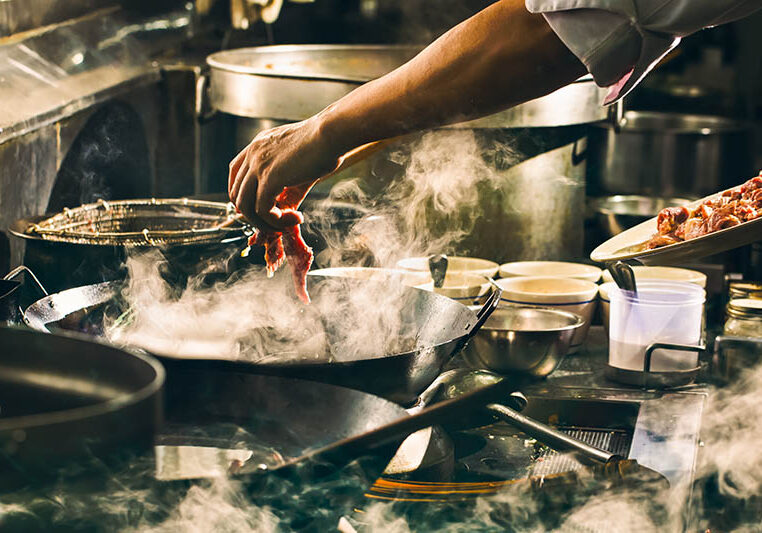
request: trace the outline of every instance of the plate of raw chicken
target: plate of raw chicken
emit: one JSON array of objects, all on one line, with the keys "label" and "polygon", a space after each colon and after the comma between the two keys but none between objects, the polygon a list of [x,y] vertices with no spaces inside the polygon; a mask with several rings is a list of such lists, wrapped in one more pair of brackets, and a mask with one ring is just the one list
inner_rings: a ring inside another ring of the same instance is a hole
[{"label": "plate of raw chicken", "polygon": [[737,186],[685,205],[666,208],[656,217],[618,234],[595,249],[590,256],[593,261],[604,263],[626,260],[637,260],[644,264],[657,265],[689,261],[712,255],[762,240],[762,170],[759,175]]}]

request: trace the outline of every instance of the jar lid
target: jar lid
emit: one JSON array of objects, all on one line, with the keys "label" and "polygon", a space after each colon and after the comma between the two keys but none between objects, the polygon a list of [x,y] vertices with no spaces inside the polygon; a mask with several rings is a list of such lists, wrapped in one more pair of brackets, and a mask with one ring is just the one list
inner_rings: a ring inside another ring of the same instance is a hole
[{"label": "jar lid", "polygon": [[757,299],[762,298],[762,282],[756,281],[734,281],[729,284],[729,295],[730,299],[742,299],[755,298]]},{"label": "jar lid", "polygon": [[727,308],[728,315],[735,318],[748,319],[762,319],[762,299],[743,298],[745,299],[734,299],[729,302]]}]

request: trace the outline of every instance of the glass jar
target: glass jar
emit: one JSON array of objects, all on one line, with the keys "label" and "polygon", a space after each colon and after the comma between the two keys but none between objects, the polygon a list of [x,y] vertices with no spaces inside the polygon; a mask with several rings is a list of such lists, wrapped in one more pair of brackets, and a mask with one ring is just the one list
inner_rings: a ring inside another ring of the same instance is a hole
[{"label": "glass jar", "polygon": [[762,299],[744,298],[731,299],[727,306],[727,315],[724,330],[724,334],[729,336],[750,337],[762,338]]}]

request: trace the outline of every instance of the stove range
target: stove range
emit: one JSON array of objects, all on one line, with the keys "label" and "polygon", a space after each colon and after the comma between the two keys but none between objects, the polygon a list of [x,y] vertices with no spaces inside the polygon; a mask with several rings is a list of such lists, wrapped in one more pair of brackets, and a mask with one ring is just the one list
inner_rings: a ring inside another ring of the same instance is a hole
[{"label": "stove range", "polygon": [[[555,523],[577,501],[564,496],[563,503],[543,501],[555,513],[542,513],[529,520],[540,504],[520,488],[526,479],[547,477],[584,468],[567,456],[560,455],[501,422],[450,433],[436,428],[424,443],[428,447],[419,468],[408,472],[369,477],[368,473],[382,471],[384,466],[367,468],[372,459],[358,460],[317,480],[312,476],[308,483],[296,476],[228,476],[243,464],[267,463],[277,451],[256,446],[256,437],[235,420],[210,419],[196,420],[179,406],[176,418],[171,411],[151,453],[130,457],[116,465],[99,463],[63,472],[58,480],[43,486],[27,487],[0,495],[0,531],[234,531],[249,530],[318,531],[335,530],[342,516],[342,530],[374,531],[396,520],[404,520],[412,530],[431,530],[485,523],[505,525],[539,519],[547,530],[559,525]],[[698,432],[705,394],[701,389],[667,393],[622,388],[604,380],[602,367],[606,360],[594,353],[571,358],[549,379],[523,389],[529,401],[524,414],[555,426],[587,442],[631,458],[666,475],[674,495],[689,504],[698,442]]]}]

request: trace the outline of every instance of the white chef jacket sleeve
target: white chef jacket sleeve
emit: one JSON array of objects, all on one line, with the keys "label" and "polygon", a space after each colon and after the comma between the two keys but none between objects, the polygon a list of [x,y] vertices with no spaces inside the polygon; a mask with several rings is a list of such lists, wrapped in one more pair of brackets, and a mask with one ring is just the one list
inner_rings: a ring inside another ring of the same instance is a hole
[{"label": "white chef jacket sleeve", "polygon": [[739,19],[761,8],[762,0],[526,0],[526,8],[533,13],[541,13],[556,34],[587,68],[598,84],[611,89],[604,103],[609,104],[624,96],[641,81],[652,68],[671,50],[679,44],[681,38],[701,29]]}]

